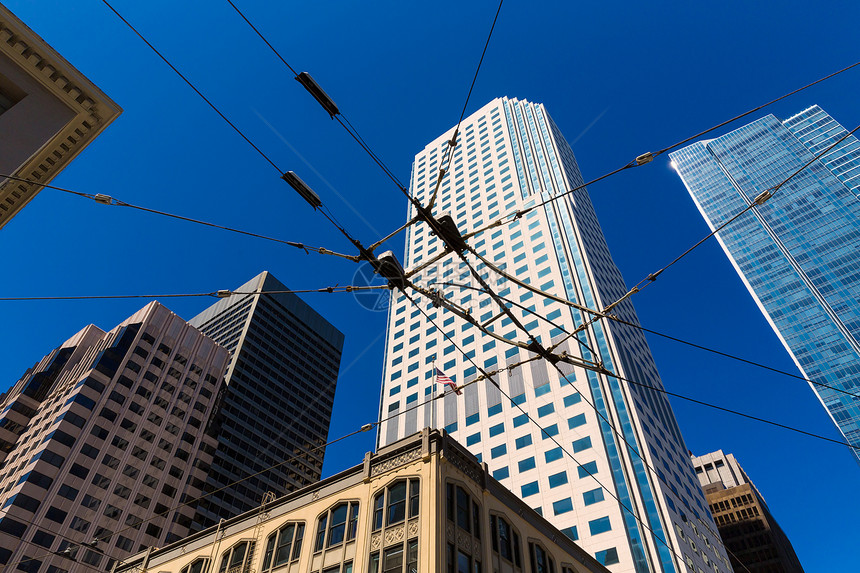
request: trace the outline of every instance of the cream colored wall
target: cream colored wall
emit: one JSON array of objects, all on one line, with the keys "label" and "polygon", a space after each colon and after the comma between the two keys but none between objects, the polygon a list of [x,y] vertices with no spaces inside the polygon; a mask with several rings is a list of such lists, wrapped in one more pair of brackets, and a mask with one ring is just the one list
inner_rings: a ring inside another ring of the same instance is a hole
[{"label": "cream colored wall", "polygon": [[[421,491],[419,515],[419,573],[436,571],[436,557],[430,549],[433,545],[430,540],[435,536],[431,526],[439,520],[427,518],[436,510],[437,503],[434,488],[427,488],[434,473],[430,461],[419,460],[344,489],[320,494],[305,505],[256,525],[254,519],[246,520],[244,526],[229,529],[226,535],[213,545],[211,538],[199,547],[187,551],[182,555],[162,563],[156,561],[146,570],[153,572],[177,573],[184,567],[200,557],[210,558],[214,556],[215,567],[219,567],[221,554],[235,544],[245,540],[253,539],[257,541],[250,566],[253,571],[260,571],[266,538],[290,521],[305,521],[305,530],[301,554],[298,565],[278,568],[277,573],[310,572],[341,562],[339,553],[353,558],[355,573],[366,570],[370,553],[372,501],[377,492],[393,481],[408,477],[419,477],[421,485]],[[318,517],[339,502],[354,500],[360,501],[357,532],[355,541],[344,543],[340,549],[324,551],[325,563],[313,550]]]}]

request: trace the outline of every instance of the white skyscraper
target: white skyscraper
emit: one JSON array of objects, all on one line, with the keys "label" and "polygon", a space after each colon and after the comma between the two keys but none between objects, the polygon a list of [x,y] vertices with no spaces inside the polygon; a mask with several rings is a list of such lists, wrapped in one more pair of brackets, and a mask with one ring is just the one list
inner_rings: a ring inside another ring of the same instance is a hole
[{"label": "white skyscraper", "polygon": [[[392,418],[379,427],[378,443],[383,447],[426,426],[443,428],[488,464],[489,472],[615,572],[731,571],[665,394],[578,366],[539,359],[508,369],[536,354],[493,337],[529,344],[530,339],[481,288],[455,253],[435,261],[446,247],[422,222],[408,228],[403,266],[409,271],[427,265],[411,277],[416,286],[438,290],[447,301],[468,310],[471,317],[492,332],[488,334],[444,307],[434,307],[426,297],[417,297],[420,310],[401,294],[391,295],[380,419]],[[599,320],[571,338],[567,336],[591,316],[531,291],[530,287],[597,310],[619,299],[627,290],[610,256],[586,190],[581,190],[467,239],[477,253],[465,256],[497,293],[511,303],[517,319],[545,348],[559,344],[554,353],[565,351],[577,362],[601,363],[610,372],[655,388],[663,388],[647,344],[639,329]],[[449,213],[464,236],[502,217],[583,183],[572,152],[542,105],[500,97],[463,121],[450,170],[444,176],[432,213]],[[427,206],[447,157],[453,127],[416,156],[410,183],[411,193]],[[449,391],[444,399],[416,407],[442,389],[435,387],[434,364],[459,385],[466,385],[461,396]],[[639,323],[629,300],[616,306],[612,312],[628,322]],[[498,387],[485,379],[469,385],[481,371],[493,372]],[[492,267],[503,268],[509,279]]]}]

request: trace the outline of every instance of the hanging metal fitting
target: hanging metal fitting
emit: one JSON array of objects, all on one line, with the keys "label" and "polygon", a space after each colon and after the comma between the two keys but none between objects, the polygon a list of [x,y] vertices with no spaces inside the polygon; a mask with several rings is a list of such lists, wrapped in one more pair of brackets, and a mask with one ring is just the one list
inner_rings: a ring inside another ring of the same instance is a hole
[{"label": "hanging metal fitting", "polygon": [[761,206],[769,199],[773,196],[773,192],[769,190],[766,190],[756,197],[753,202],[756,205]]},{"label": "hanging metal fitting", "polygon": [[635,165],[640,166],[649,163],[655,158],[652,152],[648,152],[638,156],[635,160]]}]

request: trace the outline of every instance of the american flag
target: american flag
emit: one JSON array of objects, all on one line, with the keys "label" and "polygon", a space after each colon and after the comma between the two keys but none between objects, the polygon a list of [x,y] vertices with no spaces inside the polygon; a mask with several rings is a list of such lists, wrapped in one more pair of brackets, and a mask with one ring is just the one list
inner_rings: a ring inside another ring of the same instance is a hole
[{"label": "american flag", "polygon": [[450,387],[457,395],[461,395],[462,393],[461,389],[457,386],[451,378],[444,374],[441,370],[437,368],[437,372],[436,383],[446,385]]}]

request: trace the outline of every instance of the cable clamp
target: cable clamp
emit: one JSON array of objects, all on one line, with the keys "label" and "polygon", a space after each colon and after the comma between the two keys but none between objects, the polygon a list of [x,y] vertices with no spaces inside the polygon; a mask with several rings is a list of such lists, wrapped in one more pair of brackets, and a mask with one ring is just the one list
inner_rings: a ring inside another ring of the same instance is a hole
[{"label": "cable clamp", "polygon": [[647,152],[635,158],[635,162],[636,166],[640,166],[651,162],[654,158],[653,152]]},{"label": "cable clamp", "polygon": [[360,432],[366,432],[371,430],[374,426],[374,424],[368,423],[369,424],[365,424],[360,428]]},{"label": "cable clamp", "polygon": [[756,205],[761,206],[769,199],[773,196],[773,192],[769,190],[766,190],[756,197],[753,202]]},{"label": "cable clamp", "polygon": [[96,194],[93,198],[96,202],[107,205],[111,205],[113,202],[113,198],[110,196],[102,194]]},{"label": "cable clamp", "polygon": [[222,289],[217,291],[216,296],[219,298],[225,298],[229,297],[233,294],[232,291],[226,289]]}]

